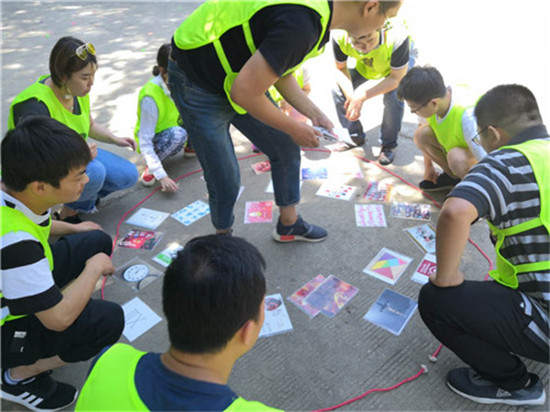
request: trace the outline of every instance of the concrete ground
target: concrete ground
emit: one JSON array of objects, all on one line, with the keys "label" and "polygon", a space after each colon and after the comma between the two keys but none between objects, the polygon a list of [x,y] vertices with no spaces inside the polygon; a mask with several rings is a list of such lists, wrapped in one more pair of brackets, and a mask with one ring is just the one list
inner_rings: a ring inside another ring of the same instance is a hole
[{"label": "concrete ground", "polygon": [[[387,393],[374,393],[342,409],[355,410],[512,410],[517,408],[479,405],[456,396],[445,387],[446,371],[463,363],[445,348],[433,364],[427,357],[439,346],[415,313],[399,337],[361,319],[386,287],[416,300],[420,286],[409,279],[425,253],[402,231],[420,222],[389,218],[389,205],[385,204],[388,228],[358,228],[354,221],[353,204],[357,204],[369,180],[388,180],[396,185],[395,201],[431,203],[429,199],[388,172],[392,172],[415,185],[422,177],[422,158],[411,139],[417,119],[407,113],[394,163],[385,170],[376,165],[378,127],[381,117],[381,97],[367,103],[362,116],[368,133],[366,145],[346,152],[350,162],[358,161],[365,178],[350,178],[347,184],[358,187],[356,197],[349,202],[315,196],[321,181],[305,181],[299,210],[306,220],[322,225],[330,232],[327,240],[318,244],[277,244],[270,238],[274,224],[243,224],[245,202],[273,199],[265,190],[270,175],[255,175],[250,165],[266,158],[261,155],[240,160],[242,181],[245,189],[235,208],[235,234],[253,242],[267,259],[268,294],[281,293],[285,298],[317,274],[333,274],[359,288],[359,292],[332,320],[320,315],[311,320],[285,300],[293,328],[291,332],[259,340],[251,352],[238,361],[228,384],[241,396],[289,410],[310,410],[333,406],[373,388],[388,388],[416,374],[425,363],[430,373]],[[148,78],[159,45],[168,41],[175,28],[198,4],[166,1],[150,2],[2,2],[2,104],[0,128],[4,135],[9,105],[16,94],[48,71],[48,55],[58,37],[72,35],[96,45],[100,68],[91,94],[93,116],[120,136],[131,136],[135,122],[137,93]],[[549,33],[542,19],[548,9],[542,1],[529,0],[517,11],[510,2],[485,1],[454,4],[430,1],[407,4],[404,11],[421,46],[421,63],[430,62],[449,75],[449,84],[460,80],[478,85],[481,92],[500,82],[522,82],[532,88],[545,113],[548,106],[548,81],[537,58],[540,46],[520,35],[541,38]],[[111,195],[102,202],[99,213],[84,218],[99,222],[111,236],[124,235],[133,227],[123,222],[123,216],[153,191],[138,184],[131,189]],[[182,244],[193,237],[214,231],[207,217],[185,227],[169,218],[156,229],[166,234],[154,251],[137,251],[116,247],[112,260],[118,268],[136,256],[160,270],[151,258],[173,240]],[[171,213],[199,199],[206,200],[206,187],[199,171],[181,179],[179,192],[173,194],[155,193],[141,206]],[[382,246],[414,258],[408,269],[393,287],[361,272]],[[105,287],[105,298],[123,304],[137,296],[162,317],[160,279],[137,293],[117,279]],[[326,54],[313,62],[312,99],[334,118],[327,86],[331,83],[331,55]],[[169,347],[164,320],[131,343],[139,349],[160,352]],[[490,266],[478,250],[468,244],[461,265],[469,279],[482,279]],[[184,176],[201,168],[196,159],[178,156],[165,162],[170,177]],[[85,380],[88,362],[57,369],[54,378],[79,385]],[[493,259],[486,223],[473,225],[471,239]],[[251,155],[250,144],[240,133],[233,133],[237,156]],[[117,148],[106,147],[133,161],[141,171],[145,165],[138,154]],[[548,366],[528,361],[529,369],[540,375],[548,388]],[[320,165],[330,156],[328,152],[305,151],[304,156]],[[477,66],[476,76],[457,52],[465,50]],[[17,406],[2,399],[2,410],[19,410]],[[438,209],[433,205],[431,224],[437,223]],[[479,33],[465,28],[483,26]],[[445,193],[439,193],[434,200],[441,202]],[[548,402],[535,410],[548,410]],[[514,64],[499,64],[504,60],[514,60]],[[438,35],[446,29],[452,36]],[[515,56],[507,56],[507,50],[514,50]]]}]

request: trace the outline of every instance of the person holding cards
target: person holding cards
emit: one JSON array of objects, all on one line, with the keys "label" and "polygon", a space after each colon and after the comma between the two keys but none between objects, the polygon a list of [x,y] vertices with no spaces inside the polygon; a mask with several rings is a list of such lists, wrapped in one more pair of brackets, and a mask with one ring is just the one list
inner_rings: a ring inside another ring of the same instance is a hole
[{"label": "person holding cards", "polygon": [[235,362],[254,346],[264,322],[264,305],[266,286],[264,274],[265,262],[257,248],[242,238],[212,235],[195,238],[188,242],[168,267],[165,274],[162,294],[164,313],[167,321],[170,347],[165,353],[142,352],[126,344],[117,344],[106,350],[97,358],[91,369],[76,405],[75,411],[118,411],[122,410],[189,411],[273,411],[278,410],[258,402],[245,400],[237,395],[226,385]]},{"label": "person holding cards", "polygon": [[[404,104],[397,97],[396,89],[408,70],[415,65],[417,54],[404,23],[390,20],[383,28],[358,37],[351,36],[345,31],[334,31],[332,43],[337,69],[341,72],[337,87],[332,92],[339,120],[343,127],[347,128],[354,143],[358,145],[363,145],[365,141],[365,133],[359,119],[364,102],[383,93],[384,112],[380,132],[381,151],[378,160],[380,164],[387,165],[393,162],[394,158],[393,149],[397,148],[397,141],[404,113]],[[348,57],[355,59],[355,67],[348,68]],[[373,80],[381,80],[373,86],[369,86]]]},{"label": "person holding cards", "polygon": [[[437,224],[436,243],[437,272],[422,289],[419,298],[419,311],[423,321],[438,340],[450,349],[470,367],[452,369],[447,376],[447,384],[456,393],[473,401],[487,404],[498,403],[513,405],[544,405],[546,395],[540,377],[528,371],[520,356],[548,364],[550,360],[550,324],[549,320],[550,288],[550,163],[550,136],[542,121],[535,97],[527,88],[519,85],[502,85],[489,90],[475,106],[478,132],[474,138],[488,153],[451,192],[444,204]],[[496,239],[496,269],[489,272],[494,281],[467,281],[459,269],[462,254],[468,240],[471,224],[481,218],[486,219]]]},{"label": "person holding cards", "polygon": [[214,1],[208,0],[196,9],[175,31],[172,41],[172,59],[169,63],[169,86],[203,170],[208,189],[212,222],[218,233],[230,232],[234,219],[233,210],[240,186],[240,173],[229,130],[231,123],[270,159],[275,199],[280,211],[280,217],[272,238],[280,242],[304,241],[319,242],[327,237],[326,229],[305,222],[297,213],[296,206],[300,199],[300,146],[317,147],[322,133],[309,125],[285,115],[265,94],[270,86],[274,85],[286,101],[311,120],[312,124],[332,130],[332,124],[328,118],[303,92],[292,75],[293,71],[307,60],[320,54],[329,39],[329,29],[345,29],[357,37],[382,27],[387,19],[397,14],[402,2],[373,0],[358,2],[315,0],[261,0],[241,2]]},{"label": "person holding cards", "polygon": [[[118,137],[94,121],[90,111],[89,93],[94,83],[94,77],[98,66],[95,48],[91,43],[85,43],[73,37],[62,37],[57,41],[50,54],[50,75],[41,76],[37,81],[15,97],[10,107],[8,122],[8,129],[12,129],[27,115],[45,115],[57,120],[74,130],[85,139],[89,137],[99,141],[135,150],[135,141],[129,137]],[[89,180],[79,198],[63,206],[59,214],[59,219],[71,223],[81,223],[78,213],[94,213],[100,199],[113,192],[131,187],[137,182],[139,175],[133,163],[115,154],[97,147],[96,143],[89,143],[92,159],[86,170]]]},{"label": "person holding cards", "polygon": [[[90,359],[106,346],[115,343],[121,335],[124,325],[124,314],[119,304],[90,298],[98,280],[115,272],[110,259],[112,240],[97,224],[90,222],[75,224],[51,220],[50,209],[54,205],[78,199],[88,181],[85,171],[91,157],[88,145],[75,131],[53,119],[43,116],[30,116],[6,134],[1,146],[2,184],[1,221],[2,316],[1,327],[1,397],[36,411],[61,409],[71,404],[76,398],[78,389],[69,384],[55,381],[50,375],[52,370],[66,364]],[[53,243],[48,242],[50,235],[61,237]]]}]

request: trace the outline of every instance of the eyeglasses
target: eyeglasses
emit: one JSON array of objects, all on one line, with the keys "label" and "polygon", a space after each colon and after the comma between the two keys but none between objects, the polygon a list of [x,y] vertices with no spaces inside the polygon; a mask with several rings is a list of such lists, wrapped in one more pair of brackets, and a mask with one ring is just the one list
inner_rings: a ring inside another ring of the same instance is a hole
[{"label": "eyeglasses", "polygon": [[[477,134],[473,136],[471,140],[477,145],[481,146],[481,143],[480,138],[481,134],[485,132],[491,125],[484,126],[486,127],[481,128]],[[496,127],[498,126],[494,126],[492,127]]]},{"label": "eyeglasses", "polygon": [[432,100],[437,97],[431,97],[431,98],[426,101],[426,102],[419,106],[415,109],[411,109],[411,113],[416,114],[417,114],[418,111],[424,107]]},{"label": "eyeglasses", "polygon": [[85,61],[88,56],[88,54],[95,55],[95,48],[93,44],[91,43],[85,43],[78,47],[75,52],[76,56],[80,59]]}]

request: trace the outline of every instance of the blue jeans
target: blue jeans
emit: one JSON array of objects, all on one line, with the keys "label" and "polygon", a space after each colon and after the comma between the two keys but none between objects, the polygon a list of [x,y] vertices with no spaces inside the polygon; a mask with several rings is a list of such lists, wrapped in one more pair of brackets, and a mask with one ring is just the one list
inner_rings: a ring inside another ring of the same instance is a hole
[{"label": "blue jeans", "polygon": [[[397,142],[398,134],[401,129],[402,120],[404,115],[404,103],[397,98],[397,89],[384,94],[383,101],[384,107],[382,123],[380,129],[380,136],[379,143],[383,146],[390,149],[397,147]],[[340,123],[345,128],[349,130],[350,134],[357,134],[364,137],[365,133],[362,125],[360,121],[349,121],[345,116],[346,112],[344,104],[346,100],[340,88],[337,86],[332,89],[333,98]],[[350,73],[352,78],[352,84],[354,90],[368,80],[362,76],[354,69],[350,69]],[[409,69],[414,67],[417,55],[411,51],[409,59]]]},{"label": "blue jeans", "polygon": [[275,201],[278,206],[290,206],[298,203],[300,199],[299,179],[300,169],[300,149],[288,135],[259,121],[248,114],[238,115],[230,105],[225,94],[217,94],[206,91],[192,82],[176,63],[170,60],[168,65],[169,75],[169,86],[172,97],[179,111],[191,142],[203,169],[208,188],[211,217],[214,227],[219,230],[229,229],[234,223],[233,209],[240,186],[240,171],[229,130],[230,123],[240,131],[270,159]]},{"label": "blue jeans", "polygon": [[98,149],[96,158],[89,163],[86,169],[86,173],[89,178],[89,182],[85,185],[84,190],[80,197],[77,201],[70,203],[64,205],[76,211],[87,213],[95,211],[95,204],[98,198],[102,198],[113,192],[131,187],[136,183],[139,177],[138,171],[133,163],[117,155],[99,148]]}]

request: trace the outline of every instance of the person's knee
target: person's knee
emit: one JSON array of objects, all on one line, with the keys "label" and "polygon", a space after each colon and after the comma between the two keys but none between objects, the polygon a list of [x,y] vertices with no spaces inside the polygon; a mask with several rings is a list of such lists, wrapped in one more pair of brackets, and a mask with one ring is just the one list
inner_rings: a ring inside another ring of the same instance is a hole
[{"label": "person's knee", "polygon": [[460,178],[464,178],[471,168],[476,162],[474,157],[468,153],[468,149],[459,147],[449,150],[447,156],[447,160],[449,167],[455,176]]},{"label": "person's knee", "polygon": [[85,187],[87,191],[94,189],[96,193],[100,190],[104,183],[106,176],[106,170],[104,165],[98,161],[92,160],[88,165],[86,169],[86,175],[88,176],[89,180]]},{"label": "person's knee", "polygon": [[112,252],[112,248],[113,246],[112,242],[112,238],[105,232],[101,230],[94,230],[85,233],[90,243],[92,248],[98,252],[95,253],[104,253],[110,256]]},{"label": "person's knee", "polygon": [[423,150],[429,146],[433,146],[438,142],[432,130],[429,126],[425,125],[417,128],[413,136],[414,142],[418,149]]},{"label": "person's knee", "polygon": [[427,314],[432,314],[437,312],[440,307],[441,294],[439,292],[442,290],[431,283],[431,282],[427,282],[421,289],[419,293],[418,302],[418,310],[423,320]]}]

